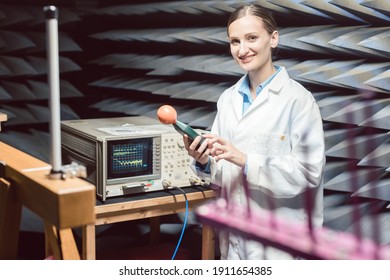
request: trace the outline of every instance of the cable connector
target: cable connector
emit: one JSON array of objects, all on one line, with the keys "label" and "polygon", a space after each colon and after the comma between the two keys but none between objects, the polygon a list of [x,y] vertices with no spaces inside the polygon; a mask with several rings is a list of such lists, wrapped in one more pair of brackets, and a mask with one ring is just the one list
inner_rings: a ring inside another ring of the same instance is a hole
[{"label": "cable connector", "polygon": [[191,185],[194,186],[198,185],[199,186],[209,186],[210,184],[210,182],[208,182],[197,177],[195,177],[191,176],[189,179]]},{"label": "cable connector", "polygon": [[175,187],[171,184],[173,183],[168,180],[164,179],[162,182],[162,185],[164,189],[172,189]]}]

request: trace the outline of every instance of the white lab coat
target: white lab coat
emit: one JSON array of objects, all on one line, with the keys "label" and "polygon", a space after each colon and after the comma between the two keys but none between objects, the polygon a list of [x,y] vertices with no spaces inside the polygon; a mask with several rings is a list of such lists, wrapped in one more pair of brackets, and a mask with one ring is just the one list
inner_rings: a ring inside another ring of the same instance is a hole
[{"label": "white lab coat", "polygon": [[[271,210],[290,221],[307,222],[305,207],[305,189],[311,188],[314,206],[312,222],[316,227],[321,226],[323,221],[323,196],[322,179],[325,162],[325,154],[324,135],[322,121],[317,103],[311,93],[294,80],[290,79],[286,70],[283,66],[281,70],[256,98],[245,114],[242,116],[242,95],[237,92],[243,80],[244,76],[234,85],[223,92],[217,103],[217,114],[211,132],[218,135],[227,140],[247,155],[247,181],[249,185],[251,207],[258,207]],[[270,247],[265,247],[261,244],[221,230],[219,235],[221,259],[290,259],[290,255]],[[197,171],[199,176],[211,181],[216,185],[221,186],[222,195],[228,195],[229,201],[246,206],[248,200],[243,189],[242,180],[243,169],[224,160],[217,162],[211,159],[211,175]]]}]

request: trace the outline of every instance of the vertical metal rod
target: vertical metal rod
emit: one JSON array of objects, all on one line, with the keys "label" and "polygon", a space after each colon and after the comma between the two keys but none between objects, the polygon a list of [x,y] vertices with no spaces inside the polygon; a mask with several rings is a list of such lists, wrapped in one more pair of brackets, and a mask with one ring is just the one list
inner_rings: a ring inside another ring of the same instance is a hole
[{"label": "vertical metal rod", "polygon": [[54,6],[45,6],[43,10],[46,20],[46,35],[47,55],[48,75],[49,93],[50,91],[49,102],[49,106],[51,115],[50,124],[51,146],[51,161],[52,169],[51,173],[61,173],[62,160],[61,155],[60,113],[60,97],[59,74],[59,64],[58,31],[58,9]]}]

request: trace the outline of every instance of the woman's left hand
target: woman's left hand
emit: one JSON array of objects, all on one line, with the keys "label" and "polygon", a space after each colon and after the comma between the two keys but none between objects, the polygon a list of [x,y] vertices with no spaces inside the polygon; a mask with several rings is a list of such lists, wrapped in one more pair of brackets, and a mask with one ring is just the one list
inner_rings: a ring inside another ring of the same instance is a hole
[{"label": "woman's left hand", "polygon": [[209,139],[209,147],[212,145],[210,149],[210,155],[213,156],[216,161],[218,161],[222,159],[226,160],[243,168],[245,166],[247,158],[246,159],[246,154],[242,152],[234,146],[229,142],[222,138],[212,134],[203,134],[202,137]]}]

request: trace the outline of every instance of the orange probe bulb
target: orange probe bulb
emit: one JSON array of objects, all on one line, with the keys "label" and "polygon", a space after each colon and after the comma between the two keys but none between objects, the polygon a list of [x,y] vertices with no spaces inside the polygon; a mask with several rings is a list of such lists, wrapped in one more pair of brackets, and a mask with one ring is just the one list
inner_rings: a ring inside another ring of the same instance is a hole
[{"label": "orange probe bulb", "polygon": [[166,124],[175,124],[177,119],[177,113],[175,109],[172,106],[168,105],[164,105],[160,107],[157,112],[157,116],[160,122]]}]

